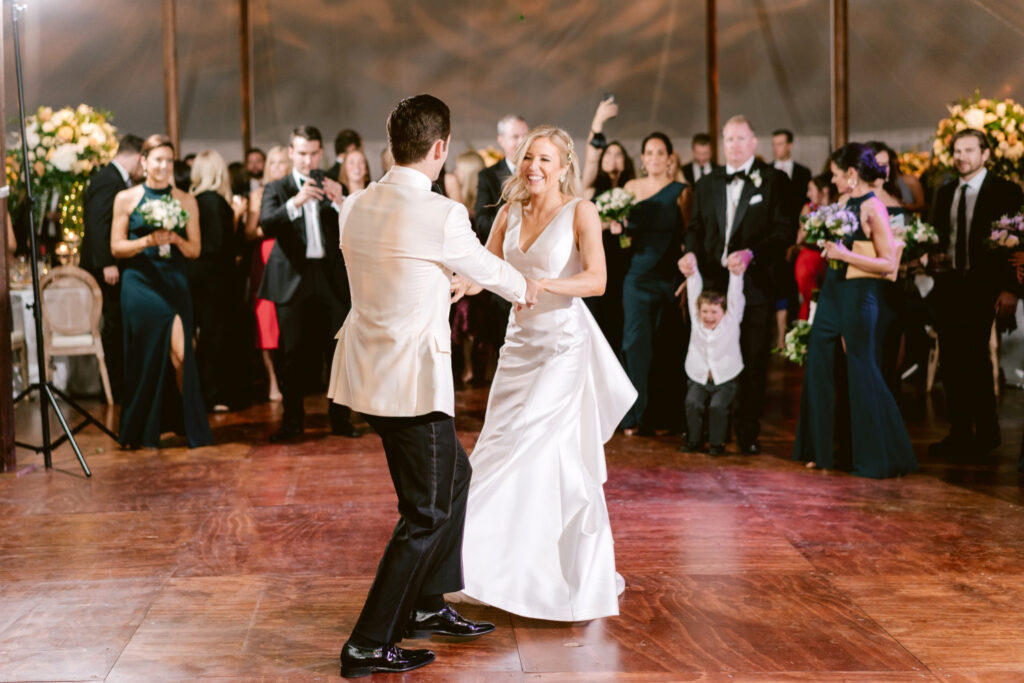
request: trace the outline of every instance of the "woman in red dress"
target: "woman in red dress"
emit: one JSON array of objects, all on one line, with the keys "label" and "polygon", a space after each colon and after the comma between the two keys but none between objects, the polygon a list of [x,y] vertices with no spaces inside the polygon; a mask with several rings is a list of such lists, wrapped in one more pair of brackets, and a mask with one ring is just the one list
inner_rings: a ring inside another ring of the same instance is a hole
[{"label": "woman in red dress", "polygon": [[[256,189],[250,194],[249,211],[246,222],[245,235],[247,240],[252,241],[258,240],[259,259],[253,259],[253,266],[250,276],[250,282],[257,326],[257,345],[262,351],[262,356],[269,380],[268,398],[272,401],[278,401],[282,399],[273,365],[273,351],[277,349],[279,332],[275,303],[256,296],[262,278],[265,265],[276,240],[265,237],[259,224],[260,209],[263,191],[261,187]],[[275,146],[267,153],[264,176],[264,183],[279,179],[291,172],[291,163],[286,148],[282,146]]]}]

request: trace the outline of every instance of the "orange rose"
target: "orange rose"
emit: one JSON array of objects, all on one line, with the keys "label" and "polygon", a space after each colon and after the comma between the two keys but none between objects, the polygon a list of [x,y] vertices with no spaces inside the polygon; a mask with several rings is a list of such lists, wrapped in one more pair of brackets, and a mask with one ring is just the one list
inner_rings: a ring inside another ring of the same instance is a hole
[{"label": "orange rose", "polygon": [[64,142],[69,142],[73,139],[74,135],[74,130],[70,126],[66,125],[62,125],[57,131],[56,136]]}]

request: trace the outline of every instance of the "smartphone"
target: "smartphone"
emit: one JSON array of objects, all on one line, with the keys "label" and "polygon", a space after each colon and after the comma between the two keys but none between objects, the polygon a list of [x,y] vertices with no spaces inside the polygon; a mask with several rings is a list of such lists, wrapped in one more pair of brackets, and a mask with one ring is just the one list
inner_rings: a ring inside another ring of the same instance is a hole
[{"label": "smartphone", "polygon": [[323,183],[325,176],[325,172],[320,169],[314,169],[310,171],[310,177],[313,181],[318,187],[323,188]]}]

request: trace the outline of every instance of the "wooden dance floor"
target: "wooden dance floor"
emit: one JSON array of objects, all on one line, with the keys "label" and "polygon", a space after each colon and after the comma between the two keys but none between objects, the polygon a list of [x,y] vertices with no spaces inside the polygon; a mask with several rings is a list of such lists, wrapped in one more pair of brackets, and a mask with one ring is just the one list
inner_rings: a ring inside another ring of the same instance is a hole
[{"label": "wooden dance floor", "polygon": [[[942,435],[941,398],[904,397],[921,472],[901,479],[876,481],[808,470],[790,460],[800,375],[774,358],[762,456],[714,458],[677,452],[678,437],[614,438],[608,450],[609,476],[606,491],[615,536],[617,564],[627,583],[619,617],[570,625],[521,619],[484,607],[463,607],[466,615],[495,621],[499,630],[472,643],[433,641],[437,662],[393,681],[999,681],[1024,679],[1024,490],[1016,468],[1024,403],[1021,391],[1003,397],[1004,445],[989,463],[948,463],[928,461],[925,444]],[[93,428],[80,433],[80,442],[95,476],[85,479],[67,445],[57,451],[54,471],[44,471],[41,457],[21,450],[17,472],[0,476],[0,681],[331,680],[338,678],[338,653],[355,620],[396,516],[394,497],[378,437],[349,440],[328,435],[323,400],[309,399],[311,429],[303,443],[271,446],[264,438],[275,428],[279,408],[270,404],[212,417],[216,446],[190,451],[173,439],[161,451],[124,452]],[[487,390],[459,392],[459,426],[464,444],[470,448],[481,425]],[[22,404],[17,411],[20,440],[38,438],[38,404]]]}]

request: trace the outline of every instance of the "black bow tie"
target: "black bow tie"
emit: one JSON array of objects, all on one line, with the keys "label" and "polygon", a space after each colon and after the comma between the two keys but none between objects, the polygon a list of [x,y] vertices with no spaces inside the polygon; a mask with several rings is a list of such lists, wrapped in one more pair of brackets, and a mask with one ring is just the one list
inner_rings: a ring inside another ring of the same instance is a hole
[{"label": "black bow tie", "polygon": [[727,174],[727,182],[731,183],[736,180],[746,181],[748,178],[748,176],[743,170]]}]

